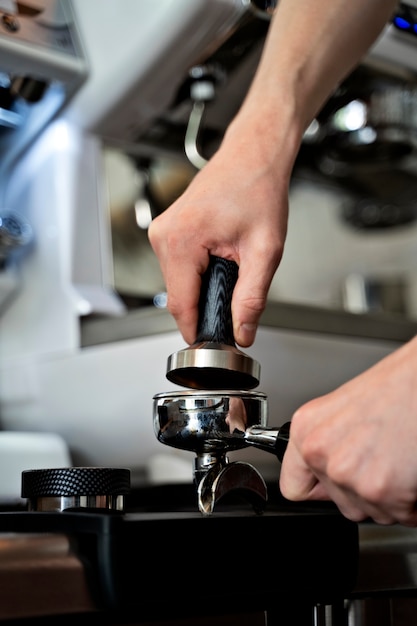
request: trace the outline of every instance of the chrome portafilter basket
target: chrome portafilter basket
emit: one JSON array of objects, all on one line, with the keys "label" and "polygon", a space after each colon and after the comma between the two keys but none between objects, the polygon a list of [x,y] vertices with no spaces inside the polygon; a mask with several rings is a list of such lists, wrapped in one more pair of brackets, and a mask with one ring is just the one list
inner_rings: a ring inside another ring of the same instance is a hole
[{"label": "chrome portafilter basket", "polygon": [[265,508],[267,500],[267,488],[261,475],[251,464],[244,462],[229,462],[227,453],[252,446],[274,454],[281,460],[286,448],[289,436],[289,422],[278,428],[267,428],[268,412],[267,396],[261,392],[229,390],[182,390],[156,394],[153,399],[153,423],[156,436],[161,443],[176,448],[195,452],[194,469],[194,480],[197,489],[199,510],[204,514],[211,514],[216,503],[226,494],[232,491],[238,491],[252,504],[255,511],[261,513]]}]

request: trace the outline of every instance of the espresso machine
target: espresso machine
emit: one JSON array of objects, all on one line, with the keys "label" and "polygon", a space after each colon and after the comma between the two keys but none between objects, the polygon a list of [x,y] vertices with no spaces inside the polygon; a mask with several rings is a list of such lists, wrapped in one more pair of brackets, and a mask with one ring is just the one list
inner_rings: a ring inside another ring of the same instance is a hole
[{"label": "espresso machine", "polygon": [[[269,613],[269,622],[345,626],[349,601],[367,594],[417,588],[407,559],[384,577],[378,565],[381,543],[373,551],[374,527],[358,528],[330,505],[290,504],[279,496],[277,481],[280,462],[290,436],[289,418],[296,403],[336,385],[391,351],[404,337],[387,340],[316,335],[288,328],[260,327],[255,345],[245,353],[236,348],[230,324],[230,301],[238,267],[222,259],[213,258],[204,281],[197,343],[186,348],[168,312],[154,309],[130,318],[113,284],[111,238],[102,146],[113,145],[141,159],[172,151],[170,130],[188,129],[175,146],[198,169],[210,155],[210,133],[203,153],[200,146],[205,123],[215,132],[227,122],[227,105],[216,112],[216,102],[242,100],[233,83],[240,68],[250,82],[276,2],[241,0],[109,0],[0,0],[0,428],[0,435],[38,433],[48,443],[36,465],[20,446],[10,452],[24,461],[18,485],[0,493],[0,537],[2,552],[0,618],[33,617],[33,613],[58,617],[68,612],[85,614],[88,624],[97,611],[129,611],[130,620],[180,619],[223,614]],[[416,39],[417,1],[406,1],[368,55],[370,65],[395,67],[402,76],[417,73]],[[189,477],[185,483],[149,484],[144,468],[161,453],[170,467],[180,460]],[[27,566],[32,585],[22,585],[16,573],[22,565],[21,546],[34,558]],[[271,459],[273,482],[267,480],[258,465],[240,453]],[[398,536],[391,545],[384,537],[383,547],[398,565]],[[58,441],[68,447],[57,457],[50,453]],[[409,535],[399,537],[409,550]],[[43,576],[32,576],[38,564]],[[23,500],[10,502],[12,493]],[[20,602],[23,587],[28,595]]]},{"label": "espresso machine", "polygon": [[[152,397],[167,388],[165,366],[167,355],[180,353],[184,343],[168,312],[154,308],[131,317],[114,287],[112,247],[107,183],[103,160],[104,145],[127,151],[138,160],[169,153],[202,167],[226,123],[243,96],[241,84],[248,85],[255,69],[275,3],[244,0],[165,0],[159,3],[125,0],[123,13],[117,2],[46,1],[9,4],[0,8],[5,17],[0,35],[4,78],[2,115],[9,120],[2,125],[0,176],[2,228],[0,286],[0,391],[1,425],[3,431],[53,433],[63,438],[76,465],[128,465],[141,482],[150,464],[162,455],[187,472],[189,452],[170,446],[161,446],[154,434],[152,419]],[[300,399],[324,392],[391,351],[392,341],[363,342],[360,337],[348,342],[339,337],[291,332],[261,325],[255,345],[248,352],[246,362],[262,363],[261,391],[266,394],[274,424],[285,424]],[[369,63],[394,66],[403,73],[413,73],[415,61],[411,8],[402,8],[404,22],[390,23],[369,54]],[[282,354],[277,385],[275,354]],[[293,384],[294,372],[299,372],[297,390]],[[265,457],[253,449],[253,457],[261,461]],[[276,473],[276,464],[271,463],[271,475]],[[112,55],[106,54],[112,41]]]},{"label": "espresso machine", "polygon": [[[247,0],[182,1],[153,3],[128,0],[121,12],[118,3],[51,1],[0,6],[4,33],[0,30],[5,87],[2,125],[0,179],[1,196],[0,347],[0,395],[2,428],[6,431],[56,433],[68,444],[75,463],[119,465],[121,459],[136,468],[138,475],[161,447],[154,437],[151,419],[137,419],[137,410],[155,383],[161,389],[165,377],[158,364],[160,355],[181,345],[179,336],[169,319],[163,334],[144,342],[140,325],[133,341],[104,342],[102,348],[85,344],[82,323],[90,318],[123,321],[127,309],[114,289],[108,195],[103,159],[103,144],[122,148],[139,155],[153,150],[139,141],[177,97],[191,67],[207,57],[229,37],[243,17],[254,12]],[[113,418],[122,406],[124,428]],[[112,56],[108,55],[109,41],[114,42]],[[136,367],[135,383],[130,379]],[[91,428],[98,418],[101,424]]]}]

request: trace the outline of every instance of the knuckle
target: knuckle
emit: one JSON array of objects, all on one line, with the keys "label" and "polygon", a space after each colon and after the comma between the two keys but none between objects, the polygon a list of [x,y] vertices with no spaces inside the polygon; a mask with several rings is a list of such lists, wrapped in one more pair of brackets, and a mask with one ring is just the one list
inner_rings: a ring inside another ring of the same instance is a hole
[{"label": "knuckle", "polygon": [[307,464],[312,468],[316,470],[320,470],[325,462],[326,456],[326,451],[321,438],[316,432],[309,434],[305,439],[301,447],[301,452]]},{"label": "knuckle", "polygon": [[266,297],[261,294],[253,294],[241,300],[240,304],[248,310],[253,312],[257,315],[261,314],[264,310],[266,305]]},{"label": "knuckle", "polygon": [[316,411],[315,407],[316,407],[317,400],[312,400],[299,407],[293,414],[291,421],[291,435],[297,443],[303,441],[311,431],[311,424],[314,423],[314,419]]},{"label": "knuckle", "polygon": [[357,488],[360,497],[374,505],[378,505],[388,500],[392,489],[392,477],[382,473],[374,472],[370,472],[366,481],[361,481]]},{"label": "knuckle", "polygon": [[363,521],[369,517],[367,513],[360,508],[349,503],[344,502],[342,503],[338,503],[338,507],[343,516],[353,522],[358,523]]}]

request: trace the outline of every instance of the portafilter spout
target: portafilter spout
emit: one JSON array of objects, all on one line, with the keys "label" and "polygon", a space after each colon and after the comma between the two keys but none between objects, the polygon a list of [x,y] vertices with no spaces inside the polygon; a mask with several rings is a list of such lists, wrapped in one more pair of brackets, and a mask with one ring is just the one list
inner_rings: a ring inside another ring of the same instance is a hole
[{"label": "portafilter spout", "polygon": [[231,310],[231,299],[238,275],[237,263],[211,255],[208,269],[203,276],[199,305],[199,317],[196,343],[169,356],[166,374],[167,379],[176,384],[194,389],[252,389],[260,383],[260,364],[237,348],[234,340]]}]

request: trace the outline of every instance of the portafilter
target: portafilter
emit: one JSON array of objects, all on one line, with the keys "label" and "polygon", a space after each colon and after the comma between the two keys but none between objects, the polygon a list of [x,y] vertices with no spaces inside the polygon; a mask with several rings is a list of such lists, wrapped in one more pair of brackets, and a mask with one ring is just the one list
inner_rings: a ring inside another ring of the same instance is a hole
[{"label": "portafilter", "polygon": [[176,448],[196,452],[194,467],[194,480],[197,487],[200,512],[207,514],[212,512],[215,503],[228,492],[237,489],[245,494],[259,513],[263,509],[267,499],[266,486],[259,472],[249,463],[229,463],[226,456],[228,452],[252,446],[276,455],[281,461],[289,439],[289,422],[277,428],[267,427],[268,413],[267,396],[261,392],[229,390],[184,390],[156,394],[153,399],[153,423],[156,436],[161,443]]}]

